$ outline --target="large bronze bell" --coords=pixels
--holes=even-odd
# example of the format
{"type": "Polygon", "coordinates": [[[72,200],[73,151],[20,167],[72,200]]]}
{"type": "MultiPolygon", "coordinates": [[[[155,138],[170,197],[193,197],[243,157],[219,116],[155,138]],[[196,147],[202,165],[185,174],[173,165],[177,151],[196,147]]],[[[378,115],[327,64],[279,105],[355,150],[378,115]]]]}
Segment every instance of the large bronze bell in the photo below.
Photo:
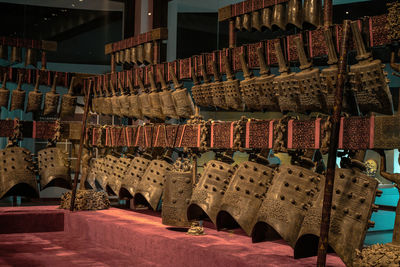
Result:
{"type": "Polygon", "coordinates": [[[263,8],[261,12],[261,23],[262,29],[264,29],[266,28],[270,30],[272,29],[272,12],[270,8],[263,8]]]}
{"type": "Polygon", "coordinates": [[[191,223],[188,221],[186,211],[190,201],[192,193],[192,189],[193,171],[189,169],[178,169],[174,166],[173,170],[166,172],[165,179],[164,192],[162,198],[162,224],[177,227],[189,227],[191,223]]]}
{"type": "Polygon", "coordinates": [[[153,64],[154,53],[153,44],[152,42],[148,42],[144,44],[144,62],[149,64],[153,64]]]}
{"type": "Polygon", "coordinates": [[[162,92],[158,93],[160,98],[162,111],[165,116],[169,118],[179,118],[176,113],[176,108],[175,103],[172,96],[172,92],[170,86],[167,85],[161,72],[158,68],[157,70],[157,74],[161,82],[161,86],[162,92]]]}
{"type": "Polygon", "coordinates": [[[303,10],[304,16],[304,22],[312,25],[316,27],[319,27],[322,23],[322,4],[321,0],[304,0],[304,6],[303,10]]]}
{"type": "Polygon", "coordinates": [[[43,94],[39,91],[39,87],[40,75],[37,75],[34,90],[28,93],[28,101],[26,109],[26,112],[37,112],[41,110],[43,94]]]}
{"type": "MultiPolygon", "coordinates": [[[[171,165],[169,160],[167,161],[165,156],[164,159],[156,160],[152,160],[144,173],[142,178],[137,185],[137,190],[135,196],[135,201],[136,203],[147,202],[150,207],[154,210],[156,210],[160,202],[164,187],[165,179],[165,174],[172,169],[172,165],[171,165]]],[[[172,151],[167,151],[166,154],[171,153],[172,155],[172,151]]]]}
{"type": "Polygon", "coordinates": [[[300,29],[302,29],[303,16],[302,11],[302,1],[300,0],[290,0],[288,4],[288,8],[287,9],[288,13],[287,18],[287,23],[295,26],[300,29]]]}
{"type": "Polygon", "coordinates": [[[136,46],[137,50],[136,48],[137,54],[137,61],[138,65],[144,64],[145,63],[144,60],[144,46],[143,44],[136,46]]]}
{"type": "Polygon", "coordinates": [[[261,23],[261,19],[260,12],[258,9],[257,11],[253,11],[251,14],[251,26],[252,30],[261,31],[262,31],[261,23]]]}
{"type": "Polygon", "coordinates": [[[0,199],[6,196],[10,195],[14,195],[34,197],[38,197],[38,188],[36,179],[35,168],[32,159],[30,151],[24,148],[18,147],[9,147],[0,151],[0,199]]]}
{"type": "Polygon", "coordinates": [[[57,112],[60,96],[61,95],[56,92],[56,88],[58,75],[56,74],[54,77],[52,86],[51,91],[45,94],[45,99],[43,112],[43,116],[48,116],[56,114],[57,112]]]}
{"type": "MultiPolygon", "coordinates": [[[[128,84],[130,92],[130,94],[128,97],[129,104],[130,108],[129,116],[134,118],[139,119],[143,117],[142,114],[141,105],[139,97],[137,90],[134,89],[133,86],[132,82],[129,76],[128,77],[128,84]]],[[[144,91],[144,86],[141,80],[142,79],[138,79],[138,82],[141,87],[142,91],[144,91]]]]}
{"type": "Polygon", "coordinates": [[[7,110],[8,108],[10,92],[6,87],[7,79],[7,73],[4,73],[3,78],[2,86],[0,89],[0,110],[1,108],[1,107],[5,107],[7,110]]]}
{"type": "Polygon", "coordinates": [[[56,147],[48,147],[38,152],[39,170],[40,175],[41,179],[40,180],[41,190],[51,186],[55,186],[70,189],[71,187],[71,182],[70,171],[67,153],[63,152],[60,148],[56,147]]]}
{"type": "Polygon", "coordinates": [[[138,185],[151,162],[151,158],[145,155],[144,157],[138,156],[137,156],[133,159],[132,160],[130,165],[126,172],[126,174],[120,188],[119,195],[120,198],[129,197],[127,198],[132,198],[136,195],[138,185]]]}
{"type": "Polygon", "coordinates": [[[18,63],[22,62],[22,48],[20,47],[13,46],[11,50],[11,62],[14,63],[18,63]]]}
{"type": "Polygon", "coordinates": [[[60,115],[61,119],[68,117],[73,116],[75,112],[77,101],[77,97],[72,95],[74,90],[73,90],[75,78],[75,76],[73,76],[71,80],[69,89],[67,94],[63,95],[62,97],[60,115]]]}
{"type": "Polygon", "coordinates": [[[25,67],[29,65],[31,65],[35,67],[37,66],[37,50],[32,48],[28,48],[26,51],[25,60],[25,67]]]}
{"type": "Polygon", "coordinates": [[[286,30],[287,20],[287,16],[286,7],[285,3],[281,3],[273,6],[272,21],[272,26],[275,26],[279,28],[279,29],[286,30]]]}
{"type": "Polygon", "coordinates": [[[25,91],[21,89],[23,75],[21,72],[18,76],[18,83],[17,87],[12,93],[11,100],[10,111],[17,110],[24,110],[25,98],[25,91]]]}
{"type": "Polygon", "coordinates": [[[3,44],[0,44],[0,59],[8,60],[8,46],[3,44]]]}

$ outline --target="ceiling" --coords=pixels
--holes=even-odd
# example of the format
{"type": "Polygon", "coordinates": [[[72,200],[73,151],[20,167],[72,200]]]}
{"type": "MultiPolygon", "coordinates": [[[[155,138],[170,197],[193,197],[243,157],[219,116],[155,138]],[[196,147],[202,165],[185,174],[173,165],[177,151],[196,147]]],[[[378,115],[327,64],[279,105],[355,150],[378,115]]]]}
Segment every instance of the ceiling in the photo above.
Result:
{"type": "Polygon", "coordinates": [[[0,0],[0,3],[23,4],[22,5],[40,6],[60,8],[81,9],[103,11],[118,11],[122,12],[124,7],[123,1],[115,0],[58,0],[0,0]]]}

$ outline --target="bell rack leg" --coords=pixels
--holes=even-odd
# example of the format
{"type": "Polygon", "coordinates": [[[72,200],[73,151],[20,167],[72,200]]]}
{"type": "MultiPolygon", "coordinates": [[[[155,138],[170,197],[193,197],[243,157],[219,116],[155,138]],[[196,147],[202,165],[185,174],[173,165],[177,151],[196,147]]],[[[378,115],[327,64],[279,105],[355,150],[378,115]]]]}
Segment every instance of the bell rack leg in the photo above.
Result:
{"type": "Polygon", "coordinates": [[[328,245],[328,238],[330,223],[333,190],[336,164],[336,157],[338,146],[340,123],[340,117],[342,105],[345,81],[347,60],[347,53],[350,30],[350,21],[345,19],[343,26],[343,38],[340,49],[340,56],[338,64],[338,72],[337,85],[335,91],[335,99],[332,118],[332,130],[330,140],[328,155],[327,169],[325,183],[323,204],[319,243],[318,248],[317,266],[322,267],[326,266],[326,257],[328,245]]]}
{"type": "Polygon", "coordinates": [[[92,85],[92,80],[90,80],[89,83],[88,89],[86,93],[86,98],[82,123],[80,142],[77,158],[76,166],[75,170],[74,183],[71,196],[70,211],[73,211],[74,209],[75,200],[77,188],[77,183],[79,178],[80,170],[80,165],[83,147],[84,140],[86,131],[86,126],[89,109],[91,93],[92,85]]]}

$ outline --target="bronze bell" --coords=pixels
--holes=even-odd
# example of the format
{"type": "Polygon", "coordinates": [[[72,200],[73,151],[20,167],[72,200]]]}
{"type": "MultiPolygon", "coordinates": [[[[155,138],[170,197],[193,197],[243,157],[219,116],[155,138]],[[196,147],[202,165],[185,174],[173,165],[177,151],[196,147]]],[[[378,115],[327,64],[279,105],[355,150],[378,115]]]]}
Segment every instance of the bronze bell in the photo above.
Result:
{"type": "Polygon", "coordinates": [[[302,29],[303,16],[302,11],[302,1],[300,0],[290,0],[288,4],[288,7],[287,23],[295,26],[300,29],[302,29]]]}
{"type": "Polygon", "coordinates": [[[112,93],[110,98],[112,110],[112,115],[121,117],[121,111],[118,99],[117,93],[114,86],[113,82],[110,79],[110,85],[111,91],[112,93]]]}
{"type": "Polygon", "coordinates": [[[274,5],[273,9],[272,18],[272,26],[275,26],[283,30],[287,29],[286,28],[287,22],[287,16],[286,7],[284,3],[282,3],[274,5]]]}
{"type": "Polygon", "coordinates": [[[242,30],[242,18],[240,16],[236,16],[235,19],[235,28],[238,30],[242,30]]]}
{"type": "Polygon", "coordinates": [[[152,42],[149,42],[144,44],[144,61],[149,64],[153,64],[153,57],[154,53],[153,44],[152,42]]]}
{"type": "Polygon", "coordinates": [[[158,91],[155,81],[153,72],[150,71],[148,74],[150,78],[151,88],[151,93],[149,94],[149,98],[151,106],[151,112],[153,116],[154,117],[163,120],[165,120],[165,114],[163,114],[162,103],[160,98],[160,94],[158,91]]]}
{"type": "Polygon", "coordinates": [[[35,67],[37,66],[37,50],[32,48],[28,48],[26,51],[25,60],[25,67],[29,65],[31,65],[35,67]]]}
{"type": "Polygon", "coordinates": [[[173,70],[170,67],[169,72],[173,80],[175,90],[172,92],[172,96],[174,100],[176,107],[176,112],[179,117],[186,118],[190,118],[195,112],[195,108],[192,99],[189,94],[186,88],[184,88],[182,83],[179,83],[179,82],[173,70]]]}
{"type": "Polygon", "coordinates": [[[12,93],[11,100],[10,111],[16,110],[21,109],[19,110],[24,110],[25,98],[25,91],[21,89],[23,75],[21,72],[18,77],[18,83],[17,87],[12,93]]]}
{"type": "Polygon", "coordinates": [[[12,63],[19,62],[17,63],[22,62],[22,49],[21,47],[17,47],[13,46],[11,50],[11,61],[12,63]]]}
{"type": "Polygon", "coordinates": [[[121,62],[120,57],[120,52],[118,51],[117,50],[114,54],[115,59],[115,63],[118,64],[122,63],[121,62]]]}
{"type": "MultiPolygon", "coordinates": [[[[136,118],[138,119],[142,118],[141,104],[139,98],[138,91],[133,88],[133,85],[131,80],[129,76],[128,77],[128,84],[130,91],[130,96],[128,96],[129,103],[130,109],[130,117],[136,118]]],[[[144,90],[144,86],[141,80],[142,79],[138,79],[138,82],[142,90],[143,92],[144,90]]]]}
{"type": "Polygon", "coordinates": [[[132,47],[131,50],[130,55],[131,53],[131,63],[133,64],[137,64],[137,51],[136,47],[132,47]]]}
{"type": "Polygon", "coordinates": [[[144,64],[144,47],[142,43],[141,45],[137,46],[137,50],[136,48],[137,54],[137,61],[138,65],[144,64]]]}
{"type": "Polygon", "coordinates": [[[39,87],[40,75],[37,75],[35,84],[34,91],[29,92],[28,97],[28,101],[26,109],[26,112],[37,112],[41,110],[43,93],[42,94],[39,90],[39,87]]]}
{"type": "Polygon", "coordinates": [[[321,0],[304,0],[304,6],[303,10],[304,16],[303,15],[304,21],[304,22],[308,23],[316,27],[318,27],[322,25],[322,15],[321,11],[322,9],[322,5],[321,0]]]}
{"type": "Polygon", "coordinates": [[[56,87],[58,75],[56,73],[55,77],[54,75],[53,84],[50,92],[47,92],[45,95],[45,100],[44,105],[43,116],[47,116],[56,114],[57,112],[60,95],[56,91],[56,87]]]}
{"type": "Polygon", "coordinates": [[[141,78],[138,78],[138,82],[141,88],[141,92],[139,95],[139,100],[141,112],[142,115],[148,118],[154,118],[154,115],[152,111],[152,107],[148,90],[144,87],[143,83],[141,78]]]}
{"type": "Polygon", "coordinates": [[[270,30],[272,29],[272,12],[270,8],[264,8],[261,12],[261,25],[262,29],[264,29],[266,28],[270,30]]]}
{"type": "Polygon", "coordinates": [[[242,30],[251,31],[251,15],[248,13],[242,15],[242,30]]]}
{"type": "Polygon", "coordinates": [[[257,11],[253,11],[251,14],[251,28],[254,30],[258,31],[262,31],[261,26],[261,21],[260,12],[258,9],[257,11]]]}
{"type": "Polygon", "coordinates": [[[100,102],[101,104],[102,110],[104,115],[107,115],[111,116],[113,112],[112,108],[111,99],[111,94],[108,90],[108,84],[110,83],[104,82],[104,85],[103,90],[104,96],[102,102],[100,102]]]}
{"type": "Polygon", "coordinates": [[[75,76],[73,76],[71,80],[69,89],[67,94],[63,95],[62,97],[61,104],[60,117],[61,119],[72,116],[74,115],[77,102],[77,97],[75,96],[73,96],[73,90],[75,78],[75,76]]]}
{"type": "Polygon", "coordinates": [[[131,51],[128,47],[128,49],[125,49],[124,55],[125,57],[124,62],[127,64],[131,64],[131,51]]]}
{"type": "Polygon", "coordinates": [[[121,116],[126,118],[130,117],[130,106],[128,96],[124,91],[124,88],[120,79],[118,79],[118,86],[122,95],[118,96],[118,100],[120,107],[121,116]]]}
{"type": "Polygon", "coordinates": [[[8,109],[8,105],[9,101],[10,91],[6,88],[7,78],[7,73],[4,73],[3,79],[2,86],[0,89],[0,110],[1,108],[2,107],[6,107],[4,108],[8,109]]]}
{"type": "Polygon", "coordinates": [[[120,55],[119,58],[120,56],[120,64],[122,64],[122,66],[125,62],[125,50],[121,50],[119,51],[120,55]]]}
{"type": "Polygon", "coordinates": [[[157,74],[161,82],[161,86],[162,92],[158,93],[161,101],[161,106],[163,114],[167,117],[172,118],[179,118],[176,113],[176,108],[174,100],[172,96],[172,92],[171,87],[167,85],[161,72],[158,68],[157,70],[157,74]]]}
{"type": "Polygon", "coordinates": [[[0,44],[0,59],[8,60],[8,46],[3,44],[0,44]]]}

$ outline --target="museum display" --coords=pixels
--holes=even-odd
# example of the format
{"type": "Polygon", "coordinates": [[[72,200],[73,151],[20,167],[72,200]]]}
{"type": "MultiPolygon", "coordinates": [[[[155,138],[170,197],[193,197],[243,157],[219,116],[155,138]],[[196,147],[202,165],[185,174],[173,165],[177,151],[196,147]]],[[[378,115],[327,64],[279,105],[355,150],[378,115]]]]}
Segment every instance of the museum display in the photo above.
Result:
{"type": "Polygon", "coordinates": [[[250,0],[209,4],[207,11],[204,3],[182,5],[179,1],[135,1],[115,4],[121,8],[110,11],[108,6],[82,9],[75,2],[72,8],[52,8],[41,23],[20,22],[26,29],[13,28],[0,38],[0,109],[0,198],[0,203],[11,207],[0,215],[18,213],[18,205],[30,206],[44,216],[51,212],[40,211],[47,201],[57,202],[60,214],[51,219],[37,219],[37,226],[56,221],[62,212],[63,231],[76,231],[84,223],[79,235],[104,242],[136,254],[137,265],[155,263],[171,267],[178,257],[192,265],[215,261],[216,265],[311,265],[315,262],[319,266],[397,266],[400,262],[400,226],[399,177],[400,118],[399,111],[400,5],[398,1],[387,3],[333,3],[328,0],[284,0],[272,1],[250,0]],[[76,35],[81,37],[72,51],[67,41],[76,35]],[[37,36],[44,25],[57,25],[37,36]],[[153,257],[147,258],[141,249],[148,249],[153,257]],[[286,256],[278,254],[287,249],[286,256]]]}

